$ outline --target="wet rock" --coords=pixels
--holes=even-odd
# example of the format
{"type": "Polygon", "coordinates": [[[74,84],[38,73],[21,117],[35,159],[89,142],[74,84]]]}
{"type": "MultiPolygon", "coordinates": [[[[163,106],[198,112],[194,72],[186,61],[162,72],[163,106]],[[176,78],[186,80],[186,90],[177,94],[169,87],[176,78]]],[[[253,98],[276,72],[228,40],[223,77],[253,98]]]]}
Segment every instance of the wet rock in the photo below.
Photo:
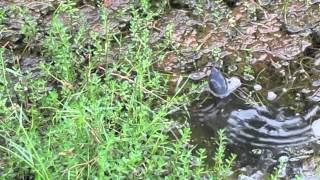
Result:
{"type": "Polygon", "coordinates": [[[44,63],[49,60],[48,59],[43,57],[31,56],[23,58],[22,58],[20,66],[23,73],[27,74],[30,73],[32,78],[36,78],[43,75],[45,74],[41,71],[40,64],[40,63],[44,63]]]}
{"type": "Polygon", "coordinates": [[[8,32],[4,32],[0,34],[0,39],[4,42],[3,44],[7,42],[10,42],[12,46],[12,42],[13,43],[21,42],[24,36],[20,32],[12,31],[6,31],[8,32]]]}
{"type": "Polygon", "coordinates": [[[283,61],[282,64],[282,65],[287,67],[288,66],[291,64],[287,61],[283,61]]]}
{"type": "Polygon", "coordinates": [[[320,86],[320,80],[316,80],[312,82],[312,86],[316,87],[320,86]]]}
{"type": "Polygon", "coordinates": [[[316,92],[307,98],[309,101],[316,102],[320,102],[320,90],[319,88],[316,92]]]}
{"type": "Polygon", "coordinates": [[[298,147],[301,149],[299,149],[296,147],[289,150],[290,151],[293,153],[289,160],[292,163],[296,163],[301,162],[313,156],[314,155],[314,151],[313,149],[309,150],[309,149],[311,146],[307,144],[306,145],[305,147],[298,147]]]}
{"type": "Polygon", "coordinates": [[[193,80],[196,81],[198,81],[206,77],[207,77],[207,73],[203,72],[198,72],[194,73],[189,74],[189,76],[188,77],[193,80]]]}
{"type": "Polygon", "coordinates": [[[283,66],[279,63],[273,63],[272,66],[277,69],[279,69],[283,66]]]}
{"type": "Polygon", "coordinates": [[[263,179],[264,174],[259,170],[253,173],[254,174],[246,175],[240,175],[238,178],[238,180],[256,180],[263,179]]]}
{"type": "Polygon", "coordinates": [[[23,27],[24,23],[24,21],[19,19],[10,19],[3,23],[7,26],[4,29],[6,30],[0,33],[0,40],[4,42],[4,43],[9,42],[12,44],[10,45],[17,44],[20,42],[22,42],[22,40],[24,37],[24,36],[21,32],[21,28],[23,27]]]}
{"type": "Polygon", "coordinates": [[[228,66],[228,71],[229,73],[232,72],[236,71],[238,68],[236,65],[232,65],[228,66]]]}
{"type": "Polygon", "coordinates": [[[95,24],[99,21],[100,17],[99,9],[96,8],[96,7],[88,5],[85,5],[79,8],[79,13],[80,13],[86,18],[86,22],[87,22],[91,25],[95,24]]]}
{"type": "Polygon", "coordinates": [[[304,161],[303,162],[301,166],[296,168],[298,169],[295,171],[302,175],[302,179],[309,180],[319,180],[320,178],[318,172],[318,168],[320,160],[319,156],[316,155],[304,161]]]}
{"type": "Polygon", "coordinates": [[[292,33],[298,33],[303,36],[310,34],[310,30],[312,29],[318,24],[319,20],[317,17],[319,16],[319,10],[315,7],[309,6],[302,2],[295,1],[288,4],[288,11],[285,17],[286,18],[281,21],[284,23],[289,27],[291,27],[294,32],[292,33]]]}
{"type": "Polygon", "coordinates": [[[255,79],[255,77],[253,75],[249,74],[244,74],[243,79],[247,81],[251,81],[255,79]]]}
{"type": "MultiPolygon", "coordinates": [[[[249,29],[245,27],[250,27],[251,30],[247,31],[241,31],[241,36],[236,37],[233,41],[239,42],[232,47],[240,50],[241,48],[236,46],[244,46],[247,48],[251,47],[253,56],[258,59],[264,56],[264,59],[277,59],[292,60],[302,53],[305,49],[311,45],[310,40],[304,35],[299,36],[293,35],[287,35],[281,32],[282,21],[279,17],[279,15],[273,12],[263,16],[259,22],[253,22],[249,23],[244,20],[240,19],[240,23],[239,28],[244,29],[249,29]]],[[[317,20],[317,18],[312,18],[310,24],[317,20]]],[[[299,28],[298,26],[299,30],[304,29],[304,25],[303,27],[299,28]]],[[[292,14],[297,13],[294,9],[292,14]]],[[[242,17],[247,17],[243,14],[241,14],[242,17]]],[[[308,16],[304,18],[309,19],[308,16]]],[[[302,14],[306,11],[302,11],[302,14]]],[[[296,17],[293,19],[297,19],[296,17]]]]}
{"type": "MultiPolygon", "coordinates": [[[[105,10],[108,16],[108,28],[110,29],[112,33],[117,34],[118,34],[125,31],[129,28],[130,21],[132,18],[130,11],[130,9],[129,0],[119,0],[115,1],[110,1],[110,4],[108,3],[105,10]]],[[[106,33],[105,28],[102,22],[98,21],[100,17],[100,16],[103,12],[99,10],[100,9],[93,6],[87,5],[83,5],[85,6],[80,7],[80,12],[81,12],[86,16],[83,16],[89,20],[87,21],[91,24],[90,29],[96,32],[98,32],[101,37],[104,37],[105,33],[106,33]]],[[[136,4],[133,1],[132,4],[136,4]]]]}
{"type": "Polygon", "coordinates": [[[306,94],[308,94],[312,91],[308,88],[303,88],[301,91],[301,93],[306,94]]]}
{"type": "Polygon", "coordinates": [[[284,24],[281,26],[281,30],[289,34],[296,34],[301,32],[305,30],[305,29],[300,27],[294,26],[288,24],[284,24]]]}
{"type": "Polygon", "coordinates": [[[320,31],[313,31],[311,34],[312,41],[313,45],[318,47],[319,45],[320,47],[320,31]]]}
{"type": "Polygon", "coordinates": [[[259,84],[255,84],[253,87],[255,91],[259,91],[262,90],[262,86],[259,84]]]}
{"type": "Polygon", "coordinates": [[[179,56],[176,54],[176,58],[172,58],[169,56],[173,56],[171,52],[165,57],[165,60],[159,63],[159,67],[166,67],[170,66],[171,71],[175,72],[190,73],[197,70],[196,65],[200,65],[202,66],[207,64],[209,60],[208,57],[212,50],[212,48],[206,45],[208,42],[211,35],[203,37],[199,32],[205,25],[200,21],[193,17],[188,14],[188,11],[179,9],[180,10],[174,9],[160,19],[154,23],[154,29],[157,30],[152,32],[151,38],[152,46],[157,49],[158,44],[163,43],[168,43],[170,40],[170,47],[175,49],[179,51],[179,56]],[[172,32],[170,36],[168,36],[168,32],[172,32]],[[171,61],[170,59],[176,59],[176,61],[171,61]],[[170,60],[170,64],[166,63],[170,60]],[[204,51],[205,48],[209,51],[204,51]],[[200,49],[196,51],[195,49],[200,49]]]}
{"type": "Polygon", "coordinates": [[[31,2],[28,4],[26,4],[27,8],[31,10],[32,10],[37,13],[41,13],[41,15],[46,15],[50,13],[51,12],[53,12],[54,8],[52,4],[51,3],[43,2],[31,2]]]}
{"type": "Polygon", "coordinates": [[[249,176],[241,175],[238,177],[238,180],[257,180],[254,178],[249,176]]]}
{"type": "Polygon", "coordinates": [[[273,0],[260,0],[259,2],[261,6],[266,6],[271,4],[273,0]]]}

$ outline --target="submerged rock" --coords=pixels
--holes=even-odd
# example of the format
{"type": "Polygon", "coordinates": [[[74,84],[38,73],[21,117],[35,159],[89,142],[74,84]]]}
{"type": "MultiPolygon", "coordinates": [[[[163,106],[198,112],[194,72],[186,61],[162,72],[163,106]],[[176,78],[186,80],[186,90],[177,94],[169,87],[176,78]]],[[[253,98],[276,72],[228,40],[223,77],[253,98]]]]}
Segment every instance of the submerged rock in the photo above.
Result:
{"type": "Polygon", "coordinates": [[[255,77],[253,75],[249,74],[244,74],[244,75],[243,79],[247,81],[251,81],[255,79],[255,77]]]}
{"type": "Polygon", "coordinates": [[[255,84],[253,87],[255,91],[259,91],[262,90],[262,86],[258,84],[255,84]]]}
{"type": "Polygon", "coordinates": [[[316,87],[320,86],[320,80],[317,80],[312,82],[312,86],[316,87]]]}
{"type": "Polygon", "coordinates": [[[261,171],[257,171],[255,172],[249,176],[244,175],[240,175],[238,178],[238,180],[253,180],[262,179],[264,175],[261,171]]]}
{"type": "Polygon", "coordinates": [[[309,101],[316,102],[320,102],[320,90],[319,88],[316,92],[307,98],[309,101]]]}
{"type": "Polygon", "coordinates": [[[272,101],[273,101],[277,98],[277,94],[272,91],[269,91],[267,95],[267,100],[272,101]]]}

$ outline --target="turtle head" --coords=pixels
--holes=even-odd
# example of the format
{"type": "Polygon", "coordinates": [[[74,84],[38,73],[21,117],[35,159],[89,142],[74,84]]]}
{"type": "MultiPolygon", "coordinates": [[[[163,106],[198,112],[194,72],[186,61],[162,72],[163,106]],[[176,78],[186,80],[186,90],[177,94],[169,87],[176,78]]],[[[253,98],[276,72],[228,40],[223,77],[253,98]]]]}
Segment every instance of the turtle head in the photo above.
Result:
{"type": "Polygon", "coordinates": [[[212,94],[217,97],[222,98],[226,97],[229,95],[239,87],[241,86],[241,82],[239,78],[235,77],[231,77],[230,79],[224,77],[223,75],[217,68],[213,67],[209,76],[209,87],[210,89],[212,94]]]}

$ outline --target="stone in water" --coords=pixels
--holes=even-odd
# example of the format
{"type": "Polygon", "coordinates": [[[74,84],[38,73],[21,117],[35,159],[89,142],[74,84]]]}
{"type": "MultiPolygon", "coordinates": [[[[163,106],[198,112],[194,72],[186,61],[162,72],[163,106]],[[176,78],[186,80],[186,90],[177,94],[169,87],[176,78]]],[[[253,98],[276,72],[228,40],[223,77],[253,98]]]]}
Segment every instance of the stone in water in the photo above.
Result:
{"type": "Polygon", "coordinates": [[[262,86],[258,84],[255,84],[253,88],[254,88],[255,91],[260,91],[262,88],[262,86]]]}
{"type": "Polygon", "coordinates": [[[269,91],[267,95],[267,100],[272,101],[276,99],[277,98],[277,94],[272,91],[269,91]]]}
{"type": "Polygon", "coordinates": [[[320,86],[320,80],[315,80],[314,82],[313,80],[312,86],[316,87],[320,86]]]}

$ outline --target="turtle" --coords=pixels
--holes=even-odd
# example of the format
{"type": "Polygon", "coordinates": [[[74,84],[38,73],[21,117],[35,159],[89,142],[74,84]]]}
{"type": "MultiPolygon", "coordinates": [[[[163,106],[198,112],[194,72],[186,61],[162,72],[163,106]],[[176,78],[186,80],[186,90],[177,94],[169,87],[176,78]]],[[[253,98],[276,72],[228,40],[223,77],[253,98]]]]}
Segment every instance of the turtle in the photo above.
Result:
{"type": "MultiPolygon", "coordinates": [[[[231,98],[226,98],[242,85],[238,77],[225,78],[218,68],[213,67],[209,76],[208,81],[209,90],[213,96],[220,98],[218,102],[208,108],[201,107],[205,111],[198,114],[202,122],[214,130],[223,126],[227,137],[228,144],[234,148],[239,152],[247,151],[246,159],[256,150],[260,150],[265,154],[260,156],[261,169],[268,169],[278,163],[282,157],[288,158],[286,164],[291,167],[294,163],[299,162],[311,157],[315,154],[319,154],[319,146],[320,132],[319,134],[320,119],[317,118],[320,111],[320,107],[317,103],[309,109],[305,114],[290,115],[286,115],[287,109],[283,107],[281,108],[268,107],[264,105],[260,105],[239,107],[228,112],[236,101],[231,98]]],[[[287,167],[284,171],[288,171],[287,167]]]]}
{"type": "Polygon", "coordinates": [[[232,93],[238,88],[241,86],[241,82],[239,78],[238,77],[234,77],[228,78],[224,77],[220,70],[215,67],[213,67],[209,76],[208,82],[209,86],[209,92],[215,96],[222,99],[229,96],[232,93]]]}

